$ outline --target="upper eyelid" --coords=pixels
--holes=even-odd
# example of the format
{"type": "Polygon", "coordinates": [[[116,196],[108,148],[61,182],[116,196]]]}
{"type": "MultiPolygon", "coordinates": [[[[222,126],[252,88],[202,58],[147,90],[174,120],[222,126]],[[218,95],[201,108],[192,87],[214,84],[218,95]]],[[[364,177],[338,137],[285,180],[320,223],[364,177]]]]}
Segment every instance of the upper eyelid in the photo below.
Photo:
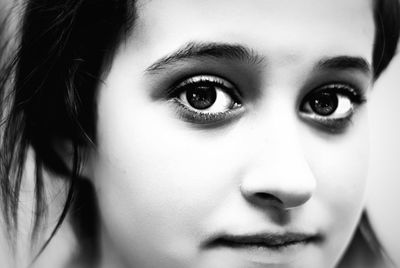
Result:
{"type": "MultiPolygon", "coordinates": [[[[248,93],[241,87],[237,86],[236,82],[235,82],[223,75],[212,72],[194,72],[175,78],[174,80],[166,90],[164,90],[163,99],[167,98],[175,97],[180,89],[185,86],[190,84],[194,84],[197,82],[187,81],[193,78],[199,77],[203,78],[212,77],[217,80],[222,80],[228,82],[231,87],[225,87],[221,89],[227,89],[226,92],[236,99],[236,101],[241,103],[251,101],[245,94],[248,93]]],[[[352,101],[360,103],[366,102],[366,86],[361,81],[353,80],[346,76],[341,76],[333,79],[327,77],[322,81],[303,86],[303,88],[300,92],[300,95],[296,102],[297,107],[301,106],[305,99],[313,92],[315,92],[331,85],[343,86],[345,88],[350,88],[349,93],[354,93],[349,95],[352,99],[352,101]],[[309,87],[309,90],[305,89],[309,87]]],[[[201,81],[209,81],[212,83],[217,83],[224,87],[224,84],[219,82],[206,79],[201,79],[201,81]]]]}
{"type": "Polygon", "coordinates": [[[355,86],[349,83],[345,82],[330,82],[326,83],[323,83],[323,84],[316,87],[309,91],[311,92],[309,93],[317,91],[322,90],[325,88],[334,87],[338,87],[345,88],[349,89],[349,92],[353,92],[357,94],[361,94],[362,92],[355,86]]]}
{"type": "Polygon", "coordinates": [[[355,90],[359,95],[367,95],[368,90],[371,85],[371,79],[366,74],[362,72],[357,69],[353,69],[339,70],[333,69],[335,70],[321,70],[312,74],[311,76],[307,78],[301,89],[303,97],[312,91],[325,86],[332,84],[339,84],[348,86],[355,90]]]}
{"type": "Polygon", "coordinates": [[[216,83],[219,84],[224,87],[224,88],[228,94],[231,93],[235,99],[236,100],[240,100],[242,99],[241,92],[235,83],[234,83],[230,80],[225,78],[218,75],[210,74],[200,74],[198,75],[191,75],[182,79],[180,79],[167,89],[167,96],[172,97],[170,96],[176,95],[179,91],[179,90],[188,85],[197,83],[206,82],[208,81],[204,80],[201,80],[197,82],[189,82],[185,84],[183,84],[184,82],[197,77],[214,77],[221,80],[226,81],[229,85],[228,87],[223,84],[216,81],[208,80],[212,83],[216,83]]]}
{"type": "Polygon", "coordinates": [[[302,99],[306,99],[309,96],[320,91],[322,91],[325,89],[331,90],[334,91],[339,91],[348,93],[349,97],[354,101],[364,102],[366,100],[365,98],[365,94],[364,90],[363,90],[358,87],[353,85],[353,84],[346,82],[333,82],[329,83],[325,83],[316,87],[315,87],[306,94],[304,95],[302,99]],[[329,87],[332,87],[332,89],[329,89],[329,87]]]}
{"type": "Polygon", "coordinates": [[[218,76],[212,75],[200,75],[196,76],[192,76],[186,79],[185,79],[176,85],[176,89],[177,88],[190,84],[198,83],[203,82],[208,82],[220,84],[225,86],[225,84],[229,84],[225,87],[230,88],[236,88],[230,81],[224,78],[218,76]],[[206,79],[210,77],[214,78],[216,79],[206,79]],[[195,81],[193,80],[197,78],[200,80],[196,81],[195,81]]]}

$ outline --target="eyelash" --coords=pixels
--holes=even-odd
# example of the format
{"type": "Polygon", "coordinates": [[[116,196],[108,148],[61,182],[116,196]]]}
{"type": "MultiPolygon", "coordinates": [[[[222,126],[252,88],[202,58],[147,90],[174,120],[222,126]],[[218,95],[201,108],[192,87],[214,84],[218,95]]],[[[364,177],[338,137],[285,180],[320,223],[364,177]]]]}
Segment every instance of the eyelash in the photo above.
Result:
{"type": "MultiPolygon", "coordinates": [[[[176,107],[178,117],[182,120],[191,123],[196,126],[208,126],[212,127],[221,124],[227,123],[234,119],[238,118],[245,110],[242,104],[242,98],[239,90],[229,81],[220,77],[212,75],[197,75],[184,80],[167,90],[168,100],[176,107]],[[221,112],[206,112],[198,110],[184,103],[180,98],[183,93],[195,87],[199,88],[202,86],[218,88],[232,99],[233,106],[221,112]]],[[[355,87],[345,83],[329,83],[313,89],[306,95],[302,99],[298,110],[301,117],[330,132],[339,132],[343,130],[348,126],[357,107],[363,104],[366,100],[363,91],[355,87]],[[320,93],[333,94],[341,100],[344,98],[350,100],[351,108],[345,116],[337,118],[332,118],[328,116],[319,115],[315,112],[306,111],[305,107],[312,97],[320,93]]],[[[335,112],[338,107],[333,111],[335,112]]]]}

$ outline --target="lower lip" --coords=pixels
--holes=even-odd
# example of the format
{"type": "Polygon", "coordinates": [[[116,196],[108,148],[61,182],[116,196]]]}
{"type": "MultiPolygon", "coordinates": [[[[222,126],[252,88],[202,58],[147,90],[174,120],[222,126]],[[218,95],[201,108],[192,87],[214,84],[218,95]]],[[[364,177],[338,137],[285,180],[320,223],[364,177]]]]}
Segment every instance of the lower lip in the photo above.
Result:
{"type": "Polygon", "coordinates": [[[235,243],[223,245],[214,248],[217,251],[224,252],[229,255],[233,255],[240,258],[256,263],[274,264],[281,263],[291,263],[296,261],[296,259],[304,258],[307,251],[311,251],[315,243],[310,240],[304,240],[306,241],[301,241],[284,244],[277,246],[267,246],[256,244],[245,244],[235,243]]]}

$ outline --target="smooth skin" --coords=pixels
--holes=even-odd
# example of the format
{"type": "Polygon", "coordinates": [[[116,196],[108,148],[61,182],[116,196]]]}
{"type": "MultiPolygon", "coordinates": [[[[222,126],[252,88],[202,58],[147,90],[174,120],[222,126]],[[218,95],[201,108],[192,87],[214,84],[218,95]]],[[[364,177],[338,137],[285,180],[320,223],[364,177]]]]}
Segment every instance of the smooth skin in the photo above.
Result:
{"type": "Polygon", "coordinates": [[[394,262],[395,267],[400,266],[400,247],[399,243],[400,233],[400,216],[398,212],[398,205],[400,202],[400,197],[399,193],[400,185],[399,177],[400,171],[400,167],[398,163],[398,157],[400,153],[400,143],[399,139],[400,131],[400,124],[398,106],[396,102],[400,97],[400,93],[398,86],[400,82],[400,78],[398,74],[400,70],[400,58],[397,54],[390,67],[384,74],[374,88],[372,100],[370,104],[371,126],[371,148],[369,176],[367,206],[368,213],[375,232],[392,262],[394,262]]]}
{"type": "MultiPolygon", "coordinates": [[[[328,126],[303,105],[309,93],[325,85],[336,84],[350,84],[367,99],[373,77],[367,68],[320,65],[324,60],[341,56],[359,58],[371,66],[374,35],[374,26],[371,0],[307,0],[295,1],[255,0],[251,1],[233,0],[153,0],[138,2],[138,19],[131,34],[115,55],[110,71],[105,74],[104,83],[99,86],[97,100],[97,149],[90,151],[86,170],[96,189],[101,217],[103,267],[190,267],[194,268],[275,267],[335,267],[349,242],[363,208],[366,172],[368,164],[368,135],[367,104],[351,103],[351,115],[344,123],[328,126]],[[240,105],[230,117],[211,124],[192,118],[182,108],[182,95],[169,93],[180,81],[196,76],[207,75],[228,81],[241,96],[240,105]],[[241,234],[301,232],[320,236],[320,241],[279,250],[245,250],[226,247],[204,248],[202,244],[217,233],[241,234]],[[190,56],[152,67],[190,42],[197,44],[224,44],[245,47],[254,57],[190,56]]],[[[220,95],[229,101],[230,93],[220,95]]]]}

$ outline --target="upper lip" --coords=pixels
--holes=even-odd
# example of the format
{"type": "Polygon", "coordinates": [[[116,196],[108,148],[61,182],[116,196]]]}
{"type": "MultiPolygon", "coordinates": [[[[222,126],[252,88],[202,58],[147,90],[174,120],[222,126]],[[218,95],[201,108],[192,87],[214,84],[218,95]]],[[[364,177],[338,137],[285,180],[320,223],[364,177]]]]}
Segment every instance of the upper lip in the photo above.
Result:
{"type": "Polygon", "coordinates": [[[284,233],[265,233],[242,235],[222,234],[214,236],[207,240],[203,245],[205,248],[209,248],[222,246],[233,247],[249,247],[253,246],[271,248],[278,248],[296,244],[301,243],[315,242],[321,239],[321,236],[317,234],[313,234],[290,232],[286,232],[284,233]]]}

